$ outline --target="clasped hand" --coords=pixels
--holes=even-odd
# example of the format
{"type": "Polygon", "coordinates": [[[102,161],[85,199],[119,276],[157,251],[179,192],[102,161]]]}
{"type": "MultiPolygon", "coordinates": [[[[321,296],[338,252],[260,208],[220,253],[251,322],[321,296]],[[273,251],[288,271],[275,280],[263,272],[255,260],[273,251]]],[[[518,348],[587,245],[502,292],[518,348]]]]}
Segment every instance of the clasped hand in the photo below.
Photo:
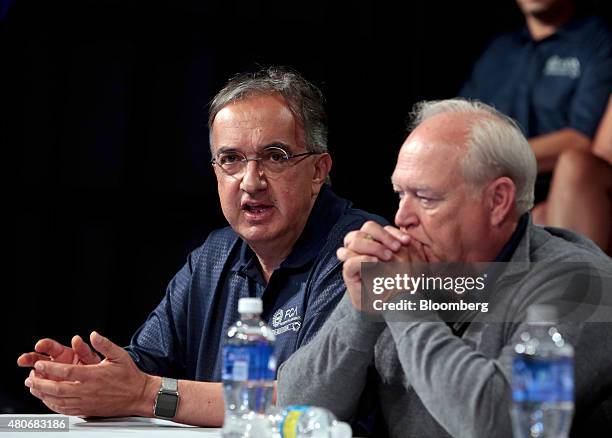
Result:
{"type": "Polygon", "coordinates": [[[395,227],[388,225],[384,227],[374,221],[368,221],[358,230],[350,232],[345,236],[344,246],[337,250],[337,258],[343,262],[343,277],[353,305],[356,309],[362,309],[361,294],[361,264],[365,262],[428,262],[429,258],[422,243],[395,227]]]}
{"type": "Polygon", "coordinates": [[[33,367],[25,383],[32,394],[41,400],[48,407],[55,412],[67,415],[86,416],[116,416],[143,415],[143,395],[152,378],[138,369],[128,353],[122,348],[96,332],[92,332],[90,337],[91,345],[101,356],[95,352],[78,336],[72,337],[72,348],[63,345],[51,339],[42,339],[36,343],[34,352],[22,354],[16,362],[22,367],[33,367]]]}

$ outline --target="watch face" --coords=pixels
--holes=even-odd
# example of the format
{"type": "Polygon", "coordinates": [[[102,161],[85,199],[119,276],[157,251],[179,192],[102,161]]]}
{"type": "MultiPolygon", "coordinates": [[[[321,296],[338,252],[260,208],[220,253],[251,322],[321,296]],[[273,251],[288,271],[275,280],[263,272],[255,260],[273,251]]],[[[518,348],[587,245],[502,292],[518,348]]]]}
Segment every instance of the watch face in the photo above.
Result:
{"type": "Polygon", "coordinates": [[[155,415],[161,417],[170,418],[175,417],[178,403],[178,396],[174,394],[162,393],[158,393],[155,409],[155,415]]]}

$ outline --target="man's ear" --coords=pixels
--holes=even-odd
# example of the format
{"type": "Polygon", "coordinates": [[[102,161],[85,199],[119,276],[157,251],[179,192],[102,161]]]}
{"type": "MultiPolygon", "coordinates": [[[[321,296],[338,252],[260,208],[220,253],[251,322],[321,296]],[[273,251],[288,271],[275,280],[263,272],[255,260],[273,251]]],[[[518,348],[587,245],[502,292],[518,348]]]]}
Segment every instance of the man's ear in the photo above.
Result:
{"type": "Polygon", "coordinates": [[[315,167],[313,177],[313,189],[316,185],[316,193],[318,193],[320,187],[325,181],[331,169],[332,165],[332,161],[331,156],[327,153],[315,155],[315,161],[314,165],[315,167]]]}
{"type": "Polygon", "coordinates": [[[490,222],[492,226],[498,226],[503,223],[512,212],[515,206],[516,191],[516,187],[513,181],[507,177],[499,177],[490,183],[486,189],[487,199],[490,215],[490,222]]]}

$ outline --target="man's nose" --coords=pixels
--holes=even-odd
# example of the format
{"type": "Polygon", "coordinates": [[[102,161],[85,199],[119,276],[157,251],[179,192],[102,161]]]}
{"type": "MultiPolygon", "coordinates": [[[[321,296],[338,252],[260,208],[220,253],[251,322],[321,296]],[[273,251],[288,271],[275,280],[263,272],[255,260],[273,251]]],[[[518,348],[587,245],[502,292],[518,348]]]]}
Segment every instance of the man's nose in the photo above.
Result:
{"type": "Polygon", "coordinates": [[[246,163],[243,176],[241,181],[240,188],[247,193],[251,193],[263,190],[267,187],[267,182],[263,171],[258,160],[251,160],[246,163]]]}
{"type": "Polygon", "coordinates": [[[418,213],[415,203],[418,202],[410,196],[406,196],[401,200],[397,211],[395,217],[395,224],[400,228],[408,228],[416,226],[419,222],[418,213]]]}

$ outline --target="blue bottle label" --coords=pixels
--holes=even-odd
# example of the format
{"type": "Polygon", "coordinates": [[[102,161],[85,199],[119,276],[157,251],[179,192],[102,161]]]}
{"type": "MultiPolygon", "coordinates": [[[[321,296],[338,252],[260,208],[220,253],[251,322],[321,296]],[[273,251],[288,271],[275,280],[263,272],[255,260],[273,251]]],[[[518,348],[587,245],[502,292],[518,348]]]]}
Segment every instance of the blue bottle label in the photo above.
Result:
{"type": "Polygon", "coordinates": [[[275,380],[276,361],[274,354],[274,347],[266,343],[259,343],[261,344],[239,346],[235,345],[226,345],[223,349],[223,359],[222,380],[242,381],[255,380],[275,380]]]}
{"type": "Polygon", "coordinates": [[[512,390],[514,402],[552,402],[573,401],[574,385],[573,363],[572,358],[566,357],[551,359],[534,358],[526,355],[516,355],[513,361],[513,371],[512,390]]]}

